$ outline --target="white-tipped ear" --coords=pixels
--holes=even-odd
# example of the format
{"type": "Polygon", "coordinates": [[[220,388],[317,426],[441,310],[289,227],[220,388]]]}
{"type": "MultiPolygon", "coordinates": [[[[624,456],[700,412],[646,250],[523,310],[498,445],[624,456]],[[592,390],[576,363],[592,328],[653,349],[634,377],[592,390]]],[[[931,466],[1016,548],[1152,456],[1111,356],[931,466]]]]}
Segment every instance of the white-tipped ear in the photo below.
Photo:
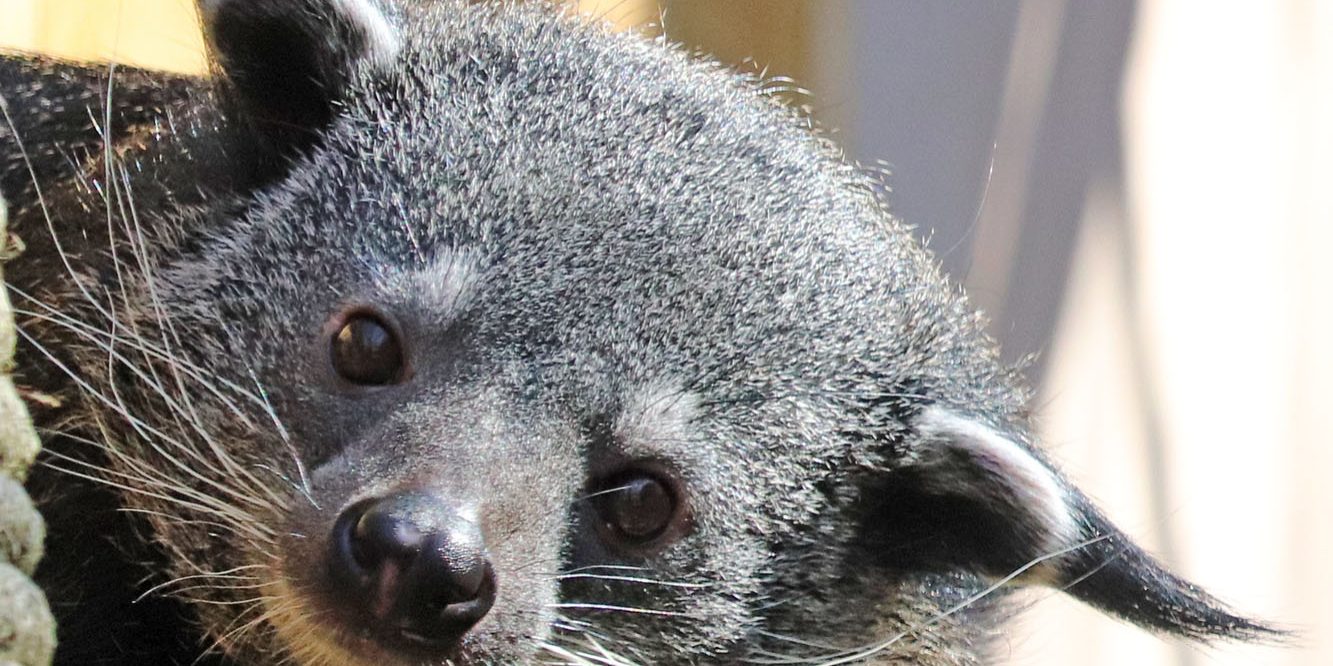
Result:
{"type": "Polygon", "coordinates": [[[348,96],[348,87],[360,72],[372,75],[391,64],[401,49],[399,30],[375,0],[199,0],[200,13],[216,68],[239,115],[270,135],[270,142],[282,153],[291,148],[300,149],[311,134],[327,125],[334,116],[336,103],[348,96]]]}
{"type": "Polygon", "coordinates": [[[917,444],[911,448],[915,458],[912,464],[920,469],[925,488],[931,491],[965,496],[1003,510],[1013,521],[1015,529],[1026,531],[1031,538],[1031,545],[1036,553],[1053,553],[1077,541],[1079,530],[1070,498],[1062,480],[1031,448],[979,421],[937,406],[931,406],[923,410],[916,421],[917,444]]]}
{"type": "Polygon", "coordinates": [[[263,17],[267,20],[283,20],[304,23],[316,34],[323,33],[332,39],[329,44],[354,58],[363,58],[375,64],[384,64],[392,60],[400,50],[399,32],[392,24],[382,7],[373,0],[198,0],[199,12],[205,26],[211,30],[219,21],[226,21],[229,14],[236,16],[263,17]]]}
{"type": "Polygon", "coordinates": [[[349,24],[357,26],[365,40],[364,57],[374,66],[385,66],[397,56],[401,46],[398,32],[391,24],[381,9],[370,0],[337,0],[337,4],[341,5],[341,14],[347,18],[349,24]]]}
{"type": "Polygon", "coordinates": [[[873,519],[868,525],[868,541],[883,544],[882,562],[905,570],[966,571],[994,580],[1042,584],[1058,588],[1087,603],[1141,625],[1197,639],[1216,637],[1269,638],[1281,635],[1265,625],[1236,615],[1196,586],[1174,575],[1120,531],[1018,434],[1006,432],[963,413],[935,405],[924,407],[909,423],[909,432],[896,462],[867,499],[871,502],[873,519]]]}
{"type": "Polygon", "coordinates": [[[889,472],[882,477],[868,498],[874,505],[869,538],[884,543],[885,564],[906,569],[965,570],[996,580],[1014,580],[1031,583],[1050,583],[1060,578],[1061,552],[1077,541],[1080,527],[1071,494],[1058,474],[1017,434],[1004,432],[982,420],[933,404],[923,408],[912,420],[889,472]]]}

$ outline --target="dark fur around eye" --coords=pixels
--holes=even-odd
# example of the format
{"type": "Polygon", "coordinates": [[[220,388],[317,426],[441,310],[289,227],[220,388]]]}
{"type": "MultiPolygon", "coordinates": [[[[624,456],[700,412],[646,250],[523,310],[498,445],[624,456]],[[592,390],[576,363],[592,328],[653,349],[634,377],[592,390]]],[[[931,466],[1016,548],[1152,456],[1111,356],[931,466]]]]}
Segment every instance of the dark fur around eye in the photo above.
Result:
{"type": "Polygon", "coordinates": [[[380,386],[401,382],[405,375],[405,362],[402,344],[393,328],[376,316],[368,314],[354,314],[347,319],[332,338],[330,351],[333,368],[341,378],[354,384],[365,386],[380,386]]]}

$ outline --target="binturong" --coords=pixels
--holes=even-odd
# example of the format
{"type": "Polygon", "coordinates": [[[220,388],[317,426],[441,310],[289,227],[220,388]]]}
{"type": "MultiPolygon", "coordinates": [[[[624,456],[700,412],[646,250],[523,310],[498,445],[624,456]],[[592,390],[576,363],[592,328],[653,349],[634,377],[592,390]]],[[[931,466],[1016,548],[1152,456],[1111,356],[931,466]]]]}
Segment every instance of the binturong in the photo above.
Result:
{"type": "Polygon", "coordinates": [[[1106,519],[1033,442],[1029,390],[1000,360],[978,314],[885,205],[882,188],[746,75],[540,4],[366,0],[203,0],[199,4],[215,71],[205,79],[13,56],[0,60],[0,180],[26,251],[5,268],[23,336],[18,364],[49,452],[29,485],[52,527],[40,581],[60,621],[58,662],[405,665],[917,664],[935,666],[988,663],[1019,586],[1047,586],[1149,630],[1193,640],[1273,638],[1278,632],[1237,614],[1161,565],[1106,519]]]}

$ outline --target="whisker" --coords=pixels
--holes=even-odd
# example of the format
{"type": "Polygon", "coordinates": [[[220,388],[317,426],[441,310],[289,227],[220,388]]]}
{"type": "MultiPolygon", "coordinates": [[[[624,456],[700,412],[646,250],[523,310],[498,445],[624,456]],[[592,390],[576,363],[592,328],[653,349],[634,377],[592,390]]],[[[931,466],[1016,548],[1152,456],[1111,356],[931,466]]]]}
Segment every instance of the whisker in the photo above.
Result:
{"type": "Polygon", "coordinates": [[[67,274],[88,303],[105,316],[106,312],[92,296],[75,272],[68,255],[61,244],[39,179],[29,153],[10,113],[8,105],[0,96],[0,113],[4,118],[28,173],[33,187],[33,191],[38,203],[57,254],[67,274]]]}
{"type": "Polygon", "coordinates": [[[559,580],[582,579],[590,579],[604,581],[633,583],[646,584],[667,587],[691,589],[704,589],[713,586],[705,583],[693,583],[655,580],[647,578],[623,576],[614,576],[590,574],[565,574],[555,576],[559,580]]]}
{"type": "MultiPolygon", "coordinates": [[[[100,402],[124,419],[149,447],[163,456],[170,464],[191,477],[244,503],[261,508],[275,508],[281,505],[282,500],[250,473],[243,470],[243,478],[252,482],[254,487],[267,493],[278,505],[270,505],[251,495],[242,492],[235,487],[207,477],[161,447],[159,442],[163,442],[206,466],[210,463],[194,449],[131,413],[117,393],[110,398],[101,393],[79,374],[70,368],[23,329],[19,329],[18,333],[75,383],[80,389],[100,402]]],[[[230,455],[215,442],[196,422],[196,430],[206,441],[216,456],[216,460],[230,469],[222,470],[222,478],[234,479],[233,475],[227,474],[238,467],[230,455]]],[[[112,453],[118,453],[113,449],[108,449],[112,453]]],[[[132,372],[136,368],[130,364],[132,372]]]]}
{"type": "Polygon", "coordinates": [[[622,606],[611,604],[583,603],[572,602],[560,602],[552,604],[547,604],[547,608],[606,611],[619,612],[633,614],[672,617],[679,617],[692,618],[697,616],[690,613],[655,609],[649,609],[627,606],[622,606]]]}
{"type": "Polygon", "coordinates": [[[819,662],[819,666],[838,666],[871,658],[887,649],[905,637],[930,627],[954,615],[994,593],[1036,566],[1079,550],[1107,539],[1110,535],[1101,535],[1043,555],[1031,560],[989,586],[929,619],[903,630],[887,640],[877,644],[826,657],[819,662]]]}
{"type": "Polygon", "coordinates": [[[160,590],[180,582],[202,579],[260,580],[255,576],[236,576],[238,572],[256,569],[267,569],[267,565],[245,565],[218,572],[207,572],[196,574],[176,577],[163,582],[148,589],[135,599],[135,603],[160,590]]]}

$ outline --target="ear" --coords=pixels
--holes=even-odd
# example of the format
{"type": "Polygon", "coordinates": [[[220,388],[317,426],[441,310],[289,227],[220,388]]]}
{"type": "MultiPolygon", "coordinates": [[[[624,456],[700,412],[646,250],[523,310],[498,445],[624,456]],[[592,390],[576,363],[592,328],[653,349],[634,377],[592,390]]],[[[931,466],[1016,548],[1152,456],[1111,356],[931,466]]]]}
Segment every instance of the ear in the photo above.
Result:
{"type": "Polygon", "coordinates": [[[1090,502],[1055,471],[1024,439],[965,414],[930,405],[916,415],[893,470],[879,479],[866,532],[890,565],[915,570],[967,570],[997,582],[1041,584],[1061,589],[1086,603],[1145,627],[1197,639],[1216,637],[1247,638],[1273,637],[1279,632],[1235,614],[1198,587],[1174,575],[1109,522],[1090,502]]]}
{"type": "Polygon", "coordinates": [[[307,147],[318,131],[324,129],[334,117],[336,105],[346,94],[349,83],[358,71],[387,65],[399,52],[399,32],[375,0],[200,0],[199,7],[207,41],[228,101],[267,138],[278,152],[287,153],[307,147]]]}

